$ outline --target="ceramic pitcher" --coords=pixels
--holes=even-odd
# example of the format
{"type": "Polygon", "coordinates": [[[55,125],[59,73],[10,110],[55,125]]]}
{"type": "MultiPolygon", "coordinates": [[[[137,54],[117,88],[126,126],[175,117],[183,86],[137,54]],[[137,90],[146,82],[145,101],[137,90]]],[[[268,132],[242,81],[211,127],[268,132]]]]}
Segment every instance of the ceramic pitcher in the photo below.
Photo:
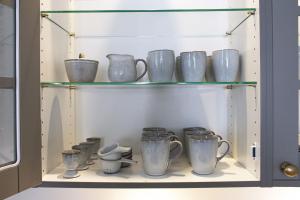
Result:
{"type": "Polygon", "coordinates": [[[144,172],[148,175],[153,176],[161,176],[166,174],[167,170],[170,165],[171,162],[176,159],[181,155],[182,151],[182,143],[179,141],[171,141],[169,137],[143,137],[142,140],[142,147],[141,147],[143,163],[144,172]],[[170,147],[174,143],[178,144],[179,147],[177,151],[172,152],[170,147]]]}
{"type": "Polygon", "coordinates": [[[133,56],[129,55],[111,54],[106,56],[109,60],[109,63],[108,76],[111,82],[132,82],[140,80],[146,73],[147,71],[147,64],[145,60],[141,59],[139,59],[135,60],[133,56]],[[137,66],[138,62],[140,62],[144,63],[145,69],[143,73],[138,78],[137,75],[137,66]]]}
{"type": "Polygon", "coordinates": [[[190,158],[193,170],[194,173],[202,175],[205,175],[214,173],[215,168],[218,162],[229,152],[230,146],[229,142],[222,140],[219,141],[219,138],[215,135],[195,135],[189,138],[189,146],[190,158]],[[222,144],[226,144],[227,146],[226,150],[222,155],[218,157],[217,155],[218,149],[222,144]]]}

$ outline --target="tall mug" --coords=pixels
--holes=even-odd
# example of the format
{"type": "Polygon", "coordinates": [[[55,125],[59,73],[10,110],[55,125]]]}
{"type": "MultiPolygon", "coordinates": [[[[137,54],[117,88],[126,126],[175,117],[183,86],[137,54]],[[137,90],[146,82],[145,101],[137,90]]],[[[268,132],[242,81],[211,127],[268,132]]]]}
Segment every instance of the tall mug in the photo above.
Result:
{"type": "Polygon", "coordinates": [[[189,146],[190,158],[193,170],[194,173],[202,175],[205,175],[214,173],[217,163],[229,152],[230,146],[229,142],[228,142],[224,140],[219,140],[219,137],[215,135],[197,135],[190,137],[189,138],[189,146]],[[218,149],[222,144],[226,144],[227,147],[225,152],[219,157],[217,155],[218,149]]]}
{"type": "Polygon", "coordinates": [[[233,82],[237,81],[239,68],[239,51],[234,49],[223,49],[225,50],[220,50],[214,51],[212,55],[213,63],[213,68],[215,75],[216,81],[219,82],[233,82]]]}
{"type": "Polygon", "coordinates": [[[181,67],[183,78],[185,82],[202,82],[204,81],[207,64],[207,56],[205,51],[195,51],[191,52],[183,52],[180,54],[181,62],[181,67]]]}
{"type": "Polygon", "coordinates": [[[152,82],[171,82],[175,68],[175,54],[173,50],[157,50],[153,51],[149,51],[147,59],[148,66],[148,70],[149,80],[152,82]]]}
{"type": "Polygon", "coordinates": [[[176,140],[171,142],[170,137],[142,137],[142,142],[141,149],[143,162],[143,166],[145,174],[152,176],[161,176],[166,174],[171,162],[176,159],[181,155],[183,149],[182,147],[182,143],[176,140]],[[178,148],[175,149],[177,150],[171,150],[170,146],[175,143],[178,144],[178,148]]]}

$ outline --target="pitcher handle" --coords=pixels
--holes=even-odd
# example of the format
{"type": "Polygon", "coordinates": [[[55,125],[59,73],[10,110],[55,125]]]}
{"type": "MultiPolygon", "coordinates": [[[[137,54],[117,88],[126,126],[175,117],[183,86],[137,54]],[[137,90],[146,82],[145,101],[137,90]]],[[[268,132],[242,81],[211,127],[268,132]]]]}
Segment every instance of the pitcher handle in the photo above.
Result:
{"type": "Polygon", "coordinates": [[[225,157],[228,153],[230,149],[230,145],[228,141],[224,140],[222,140],[218,142],[219,146],[218,144],[219,148],[224,142],[227,146],[227,147],[226,151],[223,153],[224,154],[219,157],[217,157],[217,162],[218,162],[225,157]]]}
{"type": "Polygon", "coordinates": [[[177,159],[178,158],[179,158],[183,151],[183,146],[181,142],[177,140],[173,141],[170,142],[170,147],[171,145],[176,143],[177,148],[176,148],[172,150],[170,150],[170,154],[169,158],[170,162],[171,162],[177,159]]]}
{"type": "Polygon", "coordinates": [[[137,81],[144,77],[147,72],[148,68],[147,62],[145,60],[141,59],[137,59],[135,62],[137,66],[138,62],[143,62],[145,67],[145,69],[143,73],[142,72],[142,76],[141,74],[136,80],[137,81]]]}

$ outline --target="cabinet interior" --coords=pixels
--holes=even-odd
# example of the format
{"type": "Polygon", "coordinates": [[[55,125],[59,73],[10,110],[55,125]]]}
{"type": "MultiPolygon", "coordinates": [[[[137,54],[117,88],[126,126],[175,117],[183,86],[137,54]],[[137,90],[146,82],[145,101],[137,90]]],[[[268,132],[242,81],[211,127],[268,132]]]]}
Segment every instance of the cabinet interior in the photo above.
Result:
{"type": "MultiPolygon", "coordinates": [[[[253,81],[258,83],[254,86],[242,85],[229,86],[208,84],[204,85],[140,85],[82,85],[71,87],[41,87],[42,149],[43,182],[96,182],[103,183],[112,182],[137,183],[160,182],[213,182],[260,181],[260,93],[259,4],[258,0],[249,1],[219,0],[215,1],[201,0],[189,0],[185,1],[175,0],[158,1],[134,0],[117,0],[108,2],[103,0],[85,1],[66,0],[62,1],[48,1],[41,3],[41,10],[102,10],[155,9],[256,8],[256,12],[230,35],[224,34],[240,23],[247,15],[247,11],[184,12],[116,13],[50,13],[49,17],[71,32],[75,32],[75,37],[71,37],[48,20],[41,17],[41,82],[68,82],[63,61],[68,58],[77,58],[80,53],[84,53],[86,58],[99,60],[99,65],[96,82],[108,82],[107,73],[108,62],[106,55],[112,53],[130,54],[137,58],[145,59],[148,51],[158,49],[173,49],[177,56],[184,51],[205,50],[209,56],[215,50],[233,48],[239,50],[241,55],[241,68],[239,81],[253,81]],[[216,173],[208,176],[197,176],[191,173],[191,169],[184,156],[172,164],[168,176],[157,179],[143,175],[142,163],[123,170],[118,175],[103,175],[98,162],[87,171],[80,172],[81,176],[75,179],[63,179],[62,151],[70,149],[72,145],[85,141],[88,137],[97,136],[103,139],[102,146],[117,143],[133,147],[134,158],[140,161],[140,138],[143,127],[154,127],[166,127],[182,137],[182,128],[187,127],[202,126],[210,129],[230,142],[231,146],[230,154],[217,165],[216,173]]],[[[147,82],[149,77],[145,76],[140,82],[147,82]]],[[[213,81],[208,74],[207,81],[213,81]]]]}

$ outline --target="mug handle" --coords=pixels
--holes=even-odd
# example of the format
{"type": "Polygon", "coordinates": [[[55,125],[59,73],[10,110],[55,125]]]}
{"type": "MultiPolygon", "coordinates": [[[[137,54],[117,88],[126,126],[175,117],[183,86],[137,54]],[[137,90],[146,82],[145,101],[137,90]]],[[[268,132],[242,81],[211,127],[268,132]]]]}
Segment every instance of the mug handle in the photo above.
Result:
{"type": "MultiPolygon", "coordinates": [[[[214,135],[218,137],[221,142],[223,139],[220,135],[216,135],[215,132],[211,131],[208,131],[213,135],[214,135]]],[[[219,142],[218,144],[218,148],[219,147],[223,144],[219,142]]]]}
{"type": "MultiPolygon", "coordinates": [[[[170,131],[167,132],[172,135],[169,136],[169,137],[171,141],[178,140],[179,140],[179,137],[174,133],[176,132],[170,131]]],[[[176,146],[177,146],[177,145],[176,144],[176,146]]]]}
{"type": "Polygon", "coordinates": [[[230,145],[228,141],[224,140],[222,140],[217,143],[219,144],[218,147],[220,147],[224,142],[227,146],[227,148],[226,151],[223,153],[224,154],[219,157],[217,157],[217,162],[218,162],[225,157],[228,153],[230,149],[230,145]]]}
{"type": "Polygon", "coordinates": [[[136,80],[137,81],[141,79],[143,77],[144,77],[147,72],[148,68],[147,62],[145,60],[141,59],[137,59],[136,61],[135,59],[135,63],[137,66],[138,62],[143,62],[145,67],[145,69],[143,73],[142,72],[142,76],[141,74],[136,80]]]}
{"type": "Polygon", "coordinates": [[[173,146],[171,145],[176,143],[176,148],[175,148],[171,150],[170,149],[170,154],[169,159],[171,163],[172,161],[177,159],[178,158],[179,158],[182,153],[183,149],[183,146],[181,142],[177,140],[173,141],[170,141],[170,146],[173,146]]]}

